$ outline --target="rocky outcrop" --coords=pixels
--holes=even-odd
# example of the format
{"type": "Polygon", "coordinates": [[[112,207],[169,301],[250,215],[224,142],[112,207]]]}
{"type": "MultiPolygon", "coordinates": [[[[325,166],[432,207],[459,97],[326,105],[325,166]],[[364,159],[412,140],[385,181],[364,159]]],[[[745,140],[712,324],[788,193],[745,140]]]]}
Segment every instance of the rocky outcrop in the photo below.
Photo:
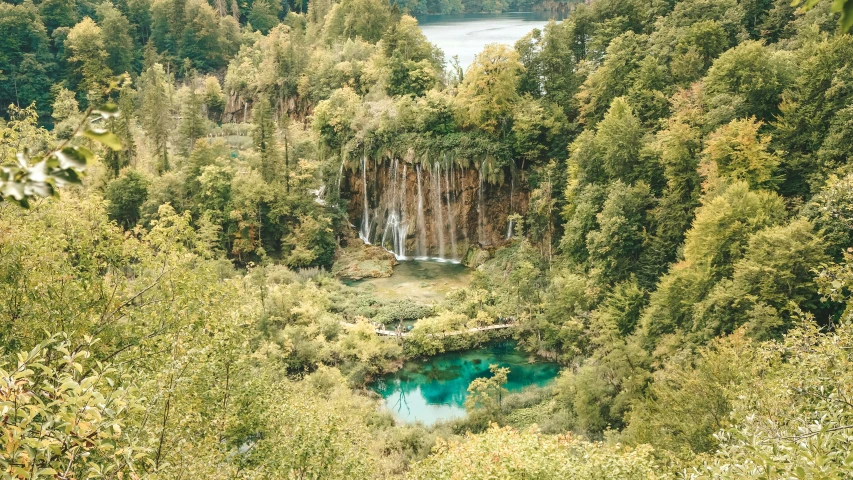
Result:
{"type": "Polygon", "coordinates": [[[393,272],[393,267],[398,264],[394,254],[378,246],[365,244],[354,233],[345,240],[345,245],[339,248],[331,271],[337,278],[352,280],[359,280],[365,278],[377,278],[390,277],[393,272]]]}
{"type": "Polygon", "coordinates": [[[508,168],[497,174],[505,180],[493,184],[482,180],[477,167],[464,168],[445,160],[427,164],[409,162],[400,159],[379,161],[364,157],[362,163],[343,177],[340,187],[342,197],[347,198],[349,217],[362,239],[374,245],[380,245],[396,254],[397,258],[428,257],[459,261],[463,259],[471,246],[489,247],[503,243],[508,236],[510,214],[525,212],[529,201],[529,192],[518,178],[520,174],[511,175],[508,168]]]}
{"type": "Polygon", "coordinates": [[[492,254],[489,250],[478,245],[470,245],[466,253],[462,260],[462,264],[470,268],[476,268],[483,264],[491,258],[492,254]]]}

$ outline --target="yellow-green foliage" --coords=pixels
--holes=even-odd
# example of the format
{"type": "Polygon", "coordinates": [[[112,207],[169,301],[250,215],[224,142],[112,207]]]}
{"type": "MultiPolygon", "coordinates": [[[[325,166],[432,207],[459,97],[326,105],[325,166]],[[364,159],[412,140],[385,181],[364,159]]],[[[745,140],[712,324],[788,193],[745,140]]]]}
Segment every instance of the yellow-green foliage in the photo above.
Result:
{"type": "Polygon", "coordinates": [[[450,442],[439,440],[432,455],[423,461],[415,464],[408,477],[412,479],[481,479],[506,480],[523,478],[538,479],[610,479],[633,480],[664,479],[670,477],[654,462],[651,447],[628,448],[617,444],[592,443],[578,439],[570,435],[558,436],[544,435],[533,430],[522,432],[506,427],[493,426],[482,434],[469,434],[462,440],[450,442]]]}
{"type": "Polygon", "coordinates": [[[148,466],[148,452],[133,430],[133,417],[140,414],[145,407],[132,370],[103,366],[93,361],[88,350],[72,349],[72,344],[58,335],[41,343],[28,352],[21,352],[15,360],[8,358],[0,362],[0,412],[2,416],[3,433],[0,438],[0,479],[69,478],[115,478],[148,466]]]}

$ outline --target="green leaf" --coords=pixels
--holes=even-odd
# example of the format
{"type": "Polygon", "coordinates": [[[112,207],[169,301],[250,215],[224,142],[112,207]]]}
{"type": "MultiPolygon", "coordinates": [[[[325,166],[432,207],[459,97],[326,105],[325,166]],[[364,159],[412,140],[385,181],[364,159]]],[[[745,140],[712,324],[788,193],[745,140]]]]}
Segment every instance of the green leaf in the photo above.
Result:
{"type": "Polygon", "coordinates": [[[841,13],[841,32],[844,33],[848,32],[853,26],[853,0],[846,0],[842,8],[841,13]]]}
{"type": "Polygon", "coordinates": [[[113,118],[119,116],[119,109],[117,105],[113,103],[108,103],[98,107],[94,112],[101,115],[105,119],[113,118]]]}
{"type": "Polygon", "coordinates": [[[24,184],[17,182],[4,182],[0,187],[0,195],[7,198],[11,198],[19,202],[25,198],[24,191],[24,184]]]}
{"type": "Polygon", "coordinates": [[[86,168],[87,156],[76,147],[66,147],[55,153],[56,156],[59,160],[60,168],[64,169],[73,168],[86,168]]]}
{"type": "Polygon", "coordinates": [[[121,144],[117,136],[106,130],[87,128],[83,133],[84,136],[103,144],[115,151],[121,150],[121,144]]]}

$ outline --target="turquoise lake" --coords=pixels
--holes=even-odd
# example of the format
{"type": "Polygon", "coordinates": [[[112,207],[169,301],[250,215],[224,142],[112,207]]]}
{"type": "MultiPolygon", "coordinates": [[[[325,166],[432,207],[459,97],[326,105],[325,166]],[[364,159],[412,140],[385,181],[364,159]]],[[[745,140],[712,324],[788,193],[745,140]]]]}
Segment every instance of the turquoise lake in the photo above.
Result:
{"type": "Polygon", "coordinates": [[[406,362],[402,369],[375,382],[371,388],[383,397],[385,406],[398,420],[408,423],[421,422],[428,425],[465,416],[464,404],[469,383],[475,378],[490,377],[489,366],[495,364],[510,368],[506,388],[511,392],[517,392],[530,385],[544,386],[553,380],[559,372],[559,367],[556,363],[542,362],[531,363],[527,355],[517,350],[514,342],[500,342],[473,350],[441,354],[423,360],[406,362]]]}

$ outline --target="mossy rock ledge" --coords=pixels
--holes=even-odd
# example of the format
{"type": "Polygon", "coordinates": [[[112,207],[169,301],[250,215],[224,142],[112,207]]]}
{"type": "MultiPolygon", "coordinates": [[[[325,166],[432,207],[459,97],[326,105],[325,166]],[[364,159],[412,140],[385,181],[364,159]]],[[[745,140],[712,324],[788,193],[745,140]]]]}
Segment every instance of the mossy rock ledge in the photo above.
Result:
{"type": "Polygon", "coordinates": [[[347,247],[338,250],[336,259],[331,271],[337,278],[352,280],[359,280],[365,278],[377,278],[390,277],[393,272],[393,267],[398,264],[394,254],[377,245],[367,245],[357,239],[353,241],[349,241],[347,247]]]}
{"type": "Polygon", "coordinates": [[[476,244],[471,244],[462,260],[462,264],[470,268],[477,268],[492,257],[492,252],[488,249],[476,244]]]}

